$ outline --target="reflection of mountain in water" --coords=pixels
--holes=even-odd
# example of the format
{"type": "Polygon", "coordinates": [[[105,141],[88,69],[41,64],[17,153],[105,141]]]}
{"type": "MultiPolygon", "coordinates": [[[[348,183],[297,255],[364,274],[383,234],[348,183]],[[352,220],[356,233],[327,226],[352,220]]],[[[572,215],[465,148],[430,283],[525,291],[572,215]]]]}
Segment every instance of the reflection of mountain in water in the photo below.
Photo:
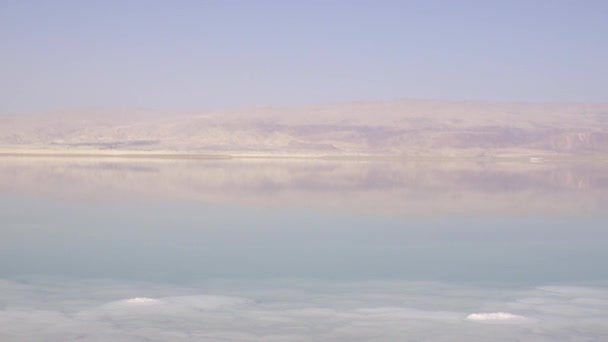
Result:
{"type": "Polygon", "coordinates": [[[54,159],[12,158],[4,157],[0,166],[0,192],[76,200],[119,200],[138,201],[191,200],[218,203],[235,203],[250,206],[279,207],[308,207],[317,209],[415,215],[476,214],[523,215],[544,213],[560,215],[601,214],[608,212],[608,163],[532,163],[516,162],[483,164],[471,162],[411,162],[392,160],[271,160],[249,159],[205,160],[190,161],[105,159],[54,159]]]}

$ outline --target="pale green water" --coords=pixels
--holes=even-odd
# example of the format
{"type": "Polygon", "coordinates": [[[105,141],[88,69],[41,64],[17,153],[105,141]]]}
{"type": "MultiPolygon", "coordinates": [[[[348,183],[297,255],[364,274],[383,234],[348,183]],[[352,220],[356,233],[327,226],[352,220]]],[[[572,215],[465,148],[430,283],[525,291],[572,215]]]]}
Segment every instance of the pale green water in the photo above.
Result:
{"type": "Polygon", "coordinates": [[[72,340],[335,341],[467,340],[602,340],[608,338],[608,277],[607,180],[606,165],[463,165],[317,161],[305,162],[221,161],[199,162],[110,162],[7,159],[0,169],[3,179],[0,186],[0,341],[72,340]]]}

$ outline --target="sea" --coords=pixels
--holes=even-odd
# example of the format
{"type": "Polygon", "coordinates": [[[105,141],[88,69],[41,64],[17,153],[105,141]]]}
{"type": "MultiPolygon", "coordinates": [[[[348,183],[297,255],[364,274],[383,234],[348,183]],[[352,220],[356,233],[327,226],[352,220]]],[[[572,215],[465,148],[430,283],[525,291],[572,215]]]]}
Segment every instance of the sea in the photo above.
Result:
{"type": "Polygon", "coordinates": [[[608,341],[608,162],[594,160],[472,160],[408,158],[197,158],[94,156],[0,156],[0,341],[522,341],[608,341]]]}

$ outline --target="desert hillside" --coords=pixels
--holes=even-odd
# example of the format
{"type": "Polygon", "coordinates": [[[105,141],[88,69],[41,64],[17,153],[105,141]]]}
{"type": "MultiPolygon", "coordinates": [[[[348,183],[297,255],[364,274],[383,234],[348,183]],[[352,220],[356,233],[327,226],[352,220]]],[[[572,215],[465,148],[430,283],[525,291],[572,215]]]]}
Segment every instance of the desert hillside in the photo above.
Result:
{"type": "Polygon", "coordinates": [[[415,100],[328,105],[304,108],[278,108],[268,107],[219,112],[195,113],[148,113],[140,111],[81,111],[13,116],[0,116],[0,150],[6,152],[44,151],[81,152],[144,151],[234,155],[317,155],[338,156],[342,155],[375,156],[466,156],[470,157],[515,156],[600,156],[608,154],[608,105],[562,104],[525,104],[415,100]]]}

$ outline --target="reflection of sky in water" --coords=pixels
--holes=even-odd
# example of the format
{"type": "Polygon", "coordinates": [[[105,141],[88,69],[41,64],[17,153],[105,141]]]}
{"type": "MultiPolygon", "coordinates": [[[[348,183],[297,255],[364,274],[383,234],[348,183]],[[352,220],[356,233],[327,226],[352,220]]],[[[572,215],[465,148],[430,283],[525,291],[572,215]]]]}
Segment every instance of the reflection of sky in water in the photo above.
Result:
{"type": "Polygon", "coordinates": [[[403,336],[451,341],[455,335],[470,340],[596,338],[608,337],[604,323],[608,318],[608,266],[606,218],[601,214],[605,193],[595,172],[562,174],[554,169],[544,170],[555,178],[535,186],[534,177],[515,169],[505,182],[519,186],[494,186],[487,170],[460,170],[457,177],[412,185],[402,179],[418,178],[422,170],[388,168],[389,175],[379,175],[380,169],[366,164],[363,177],[356,167],[338,172],[334,189],[321,191],[322,181],[311,181],[310,172],[291,165],[284,175],[276,164],[271,171],[285,179],[279,183],[221,166],[227,175],[249,175],[243,180],[217,178],[222,172],[211,171],[226,189],[225,193],[211,181],[188,178],[187,168],[167,180],[157,174],[170,172],[170,164],[158,169],[144,162],[108,169],[89,166],[93,172],[102,172],[97,180],[71,171],[57,162],[49,177],[42,177],[38,166],[15,165],[27,176],[5,173],[16,182],[4,181],[0,201],[0,294],[0,340],[55,339],[111,340],[127,336],[129,341],[155,337],[159,340],[304,341],[403,340],[403,336]],[[171,187],[185,192],[184,182],[211,193],[207,196],[162,196],[171,187]],[[391,210],[358,211],[366,200],[350,198],[372,193],[379,209],[384,199],[391,210]],[[127,188],[142,191],[154,178],[161,190],[136,199],[124,195],[127,188]],[[551,214],[554,209],[567,206],[568,197],[583,201],[575,212],[551,214]],[[522,210],[521,198],[561,202],[552,204],[532,203],[539,213],[522,210]],[[261,199],[283,198],[269,207],[251,198],[261,188],[271,189],[261,199]],[[65,188],[66,198],[53,181],[67,186],[61,175],[83,190],[65,188]],[[435,189],[442,185],[456,197],[448,210],[449,198],[435,189]],[[39,193],[18,183],[27,180],[41,184],[39,193]],[[494,212],[510,203],[520,209],[500,215],[494,212]],[[135,186],[142,169],[154,176],[135,186]],[[468,215],[477,204],[489,206],[477,215],[468,215]],[[424,211],[419,215],[402,207],[409,204],[424,211]],[[499,205],[483,204],[483,199],[503,201],[499,205]],[[336,203],[337,210],[324,210],[325,203],[336,203]],[[477,188],[459,180],[476,179],[477,188]],[[407,200],[395,204],[400,190],[407,200]],[[217,192],[225,200],[213,201],[217,192]],[[95,188],[105,195],[94,196],[95,188]],[[435,191],[417,198],[431,188],[435,191]],[[373,177],[383,181],[369,183],[373,177]]]}
{"type": "Polygon", "coordinates": [[[608,259],[608,250],[604,246],[608,233],[603,227],[605,221],[595,218],[408,218],[335,214],[293,209],[277,210],[197,203],[112,204],[58,203],[36,200],[4,198],[3,211],[16,212],[26,207],[35,222],[5,222],[3,238],[0,242],[0,269],[5,273],[44,273],[111,277],[115,275],[132,278],[163,277],[167,279],[204,278],[225,276],[270,277],[317,277],[334,279],[401,278],[417,280],[496,280],[513,282],[605,279],[608,274],[608,268],[596,261],[608,259]]]}

